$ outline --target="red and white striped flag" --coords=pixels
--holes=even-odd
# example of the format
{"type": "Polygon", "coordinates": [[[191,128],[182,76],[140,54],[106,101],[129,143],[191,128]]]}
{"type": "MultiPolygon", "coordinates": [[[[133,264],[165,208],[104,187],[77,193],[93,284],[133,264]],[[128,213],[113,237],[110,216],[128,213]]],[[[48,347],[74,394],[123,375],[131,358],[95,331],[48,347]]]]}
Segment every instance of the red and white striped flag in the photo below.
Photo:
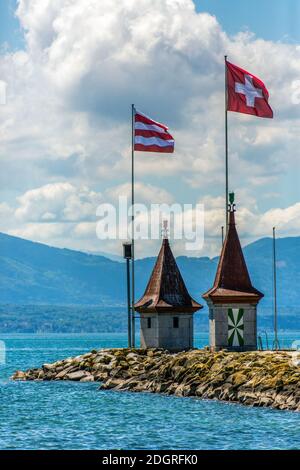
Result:
{"type": "Polygon", "coordinates": [[[163,124],[157,122],[148,117],[144,114],[136,110],[135,109],[134,136],[134,150],[137,151],[151,152],[172,153],[174,152],[174,139],[168,131],[168,127],[163,124]]]}

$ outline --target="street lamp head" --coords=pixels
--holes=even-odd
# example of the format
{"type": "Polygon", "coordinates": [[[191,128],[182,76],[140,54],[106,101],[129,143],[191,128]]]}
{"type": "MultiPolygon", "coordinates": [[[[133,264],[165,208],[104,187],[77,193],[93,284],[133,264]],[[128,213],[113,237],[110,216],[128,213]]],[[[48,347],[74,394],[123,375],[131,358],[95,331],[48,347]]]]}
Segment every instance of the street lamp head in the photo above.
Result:
{"type": "Polygon", "coordinates": [[[124,259],[132,259],[132,243],[128,242],[127,243],[123,243],[123,255],[124,259]]]}

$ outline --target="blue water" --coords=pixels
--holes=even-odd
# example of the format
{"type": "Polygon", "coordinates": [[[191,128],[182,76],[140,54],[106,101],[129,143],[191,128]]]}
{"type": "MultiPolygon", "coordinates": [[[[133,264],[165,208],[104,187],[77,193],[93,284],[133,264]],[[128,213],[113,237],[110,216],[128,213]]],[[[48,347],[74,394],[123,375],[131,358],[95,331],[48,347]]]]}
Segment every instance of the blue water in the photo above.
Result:
{"type": "MultiPolygon", "coordinates": [[[[6,346],[6,364],[0,367],[0,449],[203,449],[300,449],[300,413],[253,408],[192,398],[180,398],[144,393],[136,394],[128,392],[99,391],[97,383],[53,382],[12,382],[7,379],[17,369],[24,369],[70,356],[78,355],[94,348],[126,346],[126,335],[119,334],[85,335],[19,335],[0,335],[6,346]]],[[[287,346],[295,340],[300,339],[300,334],[290,334],[286,333],[283,338],[287,346]]],[[[206,334],[197,336],[195,344],[199,347],[208,343],[206,334]]]]}

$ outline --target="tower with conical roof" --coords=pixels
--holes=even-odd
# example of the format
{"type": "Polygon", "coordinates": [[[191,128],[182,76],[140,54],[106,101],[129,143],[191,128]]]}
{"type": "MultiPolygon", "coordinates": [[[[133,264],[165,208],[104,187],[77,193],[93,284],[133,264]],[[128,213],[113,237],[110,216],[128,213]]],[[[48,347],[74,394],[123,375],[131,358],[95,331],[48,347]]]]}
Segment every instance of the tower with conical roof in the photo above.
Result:
{"type": "Polygon", "coordinates": [[[188,292],[170,247],[169,241],[165,233],[160,251],[144,294],[142,298],[135,304],[135,310],[140,313],[140,326],[141,348],[161,348],[173,351],[185,350],[193,348],[193,313],[204,307],[192,299],[188,292]]]}
{"type": "Polygon", "coordinates": [[[263,295],[252,285],[236,228],[235,219],[235,211],[234,196],[232,192],[230,195],[229,214],[229,223],[227,235],[224,242],[213,287],[203,295],[209,307],[210,343],[211,349],[215,350],[226,349],[236,351],[257,350],[257,306],[263,295]]]}

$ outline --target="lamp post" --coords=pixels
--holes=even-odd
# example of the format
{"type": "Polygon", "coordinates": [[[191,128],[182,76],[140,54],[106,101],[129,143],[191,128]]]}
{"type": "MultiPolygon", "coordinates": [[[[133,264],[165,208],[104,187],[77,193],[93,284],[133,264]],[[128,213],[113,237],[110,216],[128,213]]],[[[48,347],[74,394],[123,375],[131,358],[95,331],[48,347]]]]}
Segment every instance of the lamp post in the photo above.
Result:
{"type": "Polygon", "coordinates": [[[278,322],[277,301],[277,288],[276,259],[276,229],[277,228],[273,227],[273,285],[274,307],[274,338],[275,336],[274,342],[274,346],[275,350],[279,350],[278,329],[278,322]]]}
{"type": "Polygon", "coordinates": [[[126,266],[127,288],[127,303],[128,325],[128,347],[130,348],[132,344],[131,339],[131,309],[130,278],[130,261],[132,258],[132,244],[128,242],[123,244],[123,256],[126,261],[126,266]]]}

